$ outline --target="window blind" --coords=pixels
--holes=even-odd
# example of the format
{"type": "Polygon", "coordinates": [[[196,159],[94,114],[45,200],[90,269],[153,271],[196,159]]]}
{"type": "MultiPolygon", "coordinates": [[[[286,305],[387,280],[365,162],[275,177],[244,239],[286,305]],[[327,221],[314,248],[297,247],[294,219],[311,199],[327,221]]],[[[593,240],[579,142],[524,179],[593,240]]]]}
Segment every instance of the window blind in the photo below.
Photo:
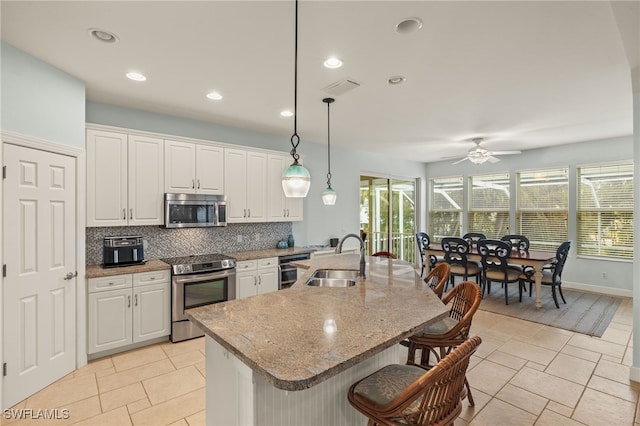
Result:
{"type": "Polygon", "coordinates": [[[509,234],[510,184],[508,173],[473,176],[469,177],[470,185],[470,206],[468,215],[469,232],[479,232],[484,234],[491,239],[498,239],[504,235],[509,234]]]}
{"type": "Polygon", "coordinates": [[[430,180],[430,198],[429,221],[429,228],[428,232],[433,242],[440,242],[442,237],[451,236],[461,236],[463,203],[463,179],[461,176],[453,177],[435,178],[430,180]]]}
{"type": "Polygon", "coordinates": [[[517,173],[517,196],[516,233],[529,237],[532,250],[555,251],[560,244],[568,239],[568,217],[569,195],[568,168],[530,171],[517,173]]]}
{"type": "Polygon", "coordinates": [[[577,246],[578,254],[625,259],[633,259],[633,164],[623,164],[579,167],[577,171],[577,246]]]}

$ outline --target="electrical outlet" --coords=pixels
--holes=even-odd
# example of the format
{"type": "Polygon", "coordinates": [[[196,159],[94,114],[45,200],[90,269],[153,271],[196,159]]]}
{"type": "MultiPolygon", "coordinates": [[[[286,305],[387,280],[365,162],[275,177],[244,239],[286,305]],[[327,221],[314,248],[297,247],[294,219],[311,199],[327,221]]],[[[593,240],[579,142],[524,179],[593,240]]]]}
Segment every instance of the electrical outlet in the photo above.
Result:
{"type": "Polygon", "coordinates": [[[242,235],[238,235],[237,237],[237,241],[238,243],[242,243],[243,241],[243,237],[242,235]]]}

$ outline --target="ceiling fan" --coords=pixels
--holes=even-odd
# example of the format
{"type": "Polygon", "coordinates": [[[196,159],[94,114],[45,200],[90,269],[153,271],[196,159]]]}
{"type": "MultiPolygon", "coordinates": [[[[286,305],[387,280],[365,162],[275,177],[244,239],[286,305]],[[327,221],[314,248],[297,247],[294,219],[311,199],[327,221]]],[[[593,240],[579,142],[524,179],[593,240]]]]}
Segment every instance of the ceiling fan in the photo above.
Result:
{"type": "MultiPolygon", "coordinates": [[[[475,147],[469,150],[466,156],[453,163],[453,164],[457,164],[467,160],[475,164],[482,164],[488,161],[489,162],[494,163],[501,160],[495,156],[502,155],[506,155],[521,154],[521,151],[517,150],[507,151],[490,151],[480,146],[480,144],[485,138],[478,137],[470,140],[471,142],[475,143],[475,147]]],[[[455,158],[460,158],[458,157],[448,157],[448,159],[455,158]]]]}

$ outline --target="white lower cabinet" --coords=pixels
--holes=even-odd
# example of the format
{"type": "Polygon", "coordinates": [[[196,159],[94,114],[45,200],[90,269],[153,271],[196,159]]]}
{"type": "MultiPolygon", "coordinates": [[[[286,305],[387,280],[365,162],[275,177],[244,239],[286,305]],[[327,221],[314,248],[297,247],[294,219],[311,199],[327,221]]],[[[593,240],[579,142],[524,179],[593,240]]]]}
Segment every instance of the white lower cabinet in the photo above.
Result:
{"type": "Polygon", "coordinates": [[[237,262],[236,267],[236,295],[237,299],[279,290],[279,282],[278,257],[269,258],[254,260],[237,262]]]}
{"type": "Polygon", "coordinates": [[[170,335],[170,271],[164,270],[88,279],[88,354],[101,352],[160,337],[170,335]]]}

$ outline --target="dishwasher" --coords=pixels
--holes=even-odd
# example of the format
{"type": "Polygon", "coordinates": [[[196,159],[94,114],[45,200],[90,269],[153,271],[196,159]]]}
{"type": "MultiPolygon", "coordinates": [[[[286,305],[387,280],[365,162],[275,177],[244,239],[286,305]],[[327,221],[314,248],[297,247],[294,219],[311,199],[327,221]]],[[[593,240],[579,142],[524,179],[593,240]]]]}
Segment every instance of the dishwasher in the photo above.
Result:
{"type": "Polygon", "coordinates": [[[289,255],[279,256],[279,268],[280,272],[279,287],[280,290],[285,289],[290,287],[294,284],[297,279],[297,268],[289,263],[296,261],[306,260],[310,259],[310,253],[300,253],[289,255]]]}

